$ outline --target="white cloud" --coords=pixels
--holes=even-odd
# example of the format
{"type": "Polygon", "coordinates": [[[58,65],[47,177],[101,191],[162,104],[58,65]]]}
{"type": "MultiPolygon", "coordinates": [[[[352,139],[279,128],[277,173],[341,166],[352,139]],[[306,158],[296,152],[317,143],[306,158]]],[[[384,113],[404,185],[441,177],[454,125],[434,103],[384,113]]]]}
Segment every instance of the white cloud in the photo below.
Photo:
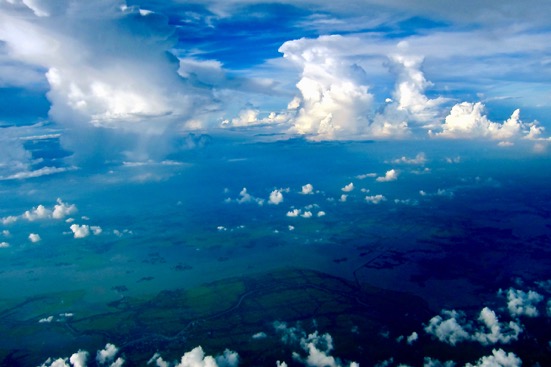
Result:
{"type": "Polygon", "coordinates": [[[341,190],[344,192],[350,192],[354,190],[354,185],[352,182],[344,186],[341,190]]]}
{"type": "Polygon", "coordinates": [[[326,212],[324,211],[320,211],[317,213],[317,217],[322,217],[326,215],[326,212]]]}
{"type": "Polygon", "coordinates": [[[348,195],[344,194],[342,194],[339,199],[340,202],[346,202],[348,197],[348,195]]]}
{"type": "Polygon", "coordinates": [[[252,339],[256,339],[255,340],[259,339],[263,339],[267,338],[267,334],[264,332],[259,332],[252,335],[252,339]]]}
{"type": "Polygon", "coordinates": [[[428,357],[424,357],[424,360],[423,367],[455,367],[456,363],[452,361],[441,362],[440,360],[435,359],[428,357]]]}
{"type": "Polygon", "coordinates": [[[53,211],[52,216],[55,219],[62,219],[77,212],[77,208],[75,204],[69,204],[65,203],[59,198],[58,197],[57,202],[57,203],[54,207],[53,211]]]}
{"type": "Polygon", "coordinates": [[[427,162],[426,156],[423,152],[419,152],[414,158],[410,158],[403,156],[401,158],[395,159],[391,163],[400,164],[423,165],[427,162]]]}
{"type": "MultiPolygon", "coordinates": [[[[190,351],[185,353],[181,358],[179,363],[175,364],[174,367],[236,367],[239,362],[239,357],[237,353],[226,349],[223,354],[216,357],[206,355],[200,345],[190,351]]],[[[169,367],[173,365],[163,360],[157,352],[149,361],[148,364],[155,363],[156,366],[161,367],[169,367]]]]}
{"type": "Polygon", "coordinates": [[[28,237],[31,242],[36,243],[40,241],[41,241],[41,239],[40,235],[34,233],[30,233],[28,237]]]}
{"type": "Polygon", "coordinates": [[[302,186],[302,189],[301,194],[307,195],[309,194],[313,194],[313,185],[309,184],[305,184],[307,185],[302,186]]]}
{"type": "Polygon", "coordinates": [[[2,219],[2,224],[4,225],[8,225],[16,222],[18,218],[19,217],[13,216],[8,216],[3,218],[2,219]]]}
{"type": "Polygon", "coordinates": [[[50,323],[54,320],[54,316],[50,316],[43,318],[39,319],[38,323],[50,323]]]}
{"type": "Polygon", "coordinates": [[[78,352],[73,354],[71,356],[69,360],[71,364],[75,367],[86,367],[87,365],[87,360],[89,355],[90,354],[86,351],[79,350],[78,352]]]}
{"type": "MultiPolygon", "coordinates": [[[[265,200],[260,198],[255,197],[248,193],[247,188],[244,187],[240,192],[239,194],[239,198],[235,199],[235,203],[236,202],[240,204],[247,203],[256,203],[261,206],[263,205],[265,200]]],[[[227,201],[225,202],[230,202],[233,200],[229,198],[225,200],[227,201]]]]}
{"type": "Polygon", "coordinates": [[[523,137],[531,139],[537,138],[542,131],[535,122],[529,123],[525,123],[520,120],[520,109],[515,110],[509,119],[501,123],[494,122],[490,121],[485,113],[485,106],[480,102],[473,103],[465,102],[453,106],[449,114],[445,119],[445,123],[441,127],[442,131],[431,135],[438,137],[451,138],[487,138],[497,140],[517,139],[523,137]]]}
{"type": "Polygon", "coordinates": [[[376,195],[368,196],[365,197],[365,200],[369,203],[374,204],[378,204],[384,201],[386,201],[386,199],[383,195],[379,194],[376,195]]]}
{"type": "Polygon", "coordinates": [[[306,211],[302,213],[301,216],[301,217],[306,218],[311,218],[313,215],[311,211],[306,211]]]}
{"type": "Polygon", "coordinates": [[[3,241],[4,242],[0,242],[0,248],[7,248],[11,245],[7,242],[3,241]]]}
{"type": "Polygon", "coordinates": [[[417,332],[412,332],[406,339],[407,343],[410,345],[411,345],[416,341],[418,340],[418,336],[419,337],[417,332]]]}
{"type": "Polygon", "coordinates": [[[292,210],[287,212],[286,216],[289,217],[298,217],[301,212],[301,210],[299,209],[294,209],[292,210]]]}
{"type": "Polygon", "coordinates": [[[333,35],[323,36],[316,39],[301,39],[285,42],[279,49],[285,58],[302,68],[301,80],[296,85],[301,95],[289,105],[296,108],[297,113],[294,123],[293,131],[311,137],[316,140],[354,138],[354,134],[363,130],[368,123],[367,117],[371,108],[373,96],[368,92],[368,87],[363,81],[365,72],[359,65],[349,61],[342,55],[351,44],[358,41],[352,38],[333,35]]]}
{"type": "Polygon", "coordinates": [[[74,238],[84,238],[89,236],[90,234],[90,228],[88,225],[84,225],[72,224],[70,228],[74,235],[74,238]]]}
{"type": "Polygon", "coordinates": [[[523,331],[520,325],[512,321],[507,326],[500,324],[495,312],[485,306],[480,313],[479,320],[489,331],[489,333],[478,331],[472,336],[472,339],[478,341],[483,345],[489,345],[497,343],[501,343],[506,344],[518,339],[519,334],[523,331]]]}
{"type": "Polygon", "coordinates": [[[492,351],[492,355],[483,357],[479,359],[475,365],[468,363],[464,367],[521,367],[522,363],[521,359],[511,352],[507,353],[501,349],[498,350],[494,349],[492,351]]]}
{"type": "Polygon", "coordinates": [[[281,191],[276,189],[271,192],[269,198],[269,202],[270,204],[279,205],[282,201],[283,203],[283,195],[281,191]]]}
{"type": "Polygon", "coordinates": [[[531,290],[527,292],[521,290],[517,290],[510,288],[507,292],[507,298],[508,302],[507,306],[511,316],[516,317],[520,316],[535,317],[539,315],[538,311],[537,306],[543,300],[543,296],[536,292],[531,290]]]}
{"type": "Polygon", "coordinates": [[[367,174],[362,174],[355,176],[356,178],[361,180],[372,177],[376,177],[378,175],[375,173],[365,173],[367,174]]]}
{"type": "Polygon", "coordinates": [[[48,209],[46,208],[42,205],[39,205],[31,210],[26,211],[22,214],[22,218],[23,218],[29,221],[35,221],[35,220],[48,218],[50,217],[52,212],[48,209]]]}
{"type": "Polygon", "coordinates": [[[9,230],[3,230],[2,233],[3,236],[6,237],[10,237],[11,235],[11,234],[9,230]]]}
{"type": "Polygon", "coordinates": [[[462,341],[470,340],[470,335],[461,324],[461,320],[458,323],[458,319],[463,320],[464,315],[454,310],[443,310],[442,315],[438,315],[432,318],[429,323],[425,328],[425,331],[429,334],[433,335],[443,342],[454,345],[462,341]]]}
{"type": "Polygon", "coordinates": [[[388,182],[397,180],[398,176],[398,172],[396,170],[392,169],[385,173],[385,176],[381,176],[376,178],[376,181],[379,182],[388,182]]]}
{"type": "Polygon", "coordinates": [[[289,231],[293,231],[295,228],[294,226],[290,225],[289,224],[288,229],[289,231]]]}
{"type": "Polygon", "coordinates": [[[96,357],[96,361],[101,364],[109,363],[113,361],[119,349],[113,344],[109,343],[107,343],[104,349],[100,350],[97,351],[96,357]]]}

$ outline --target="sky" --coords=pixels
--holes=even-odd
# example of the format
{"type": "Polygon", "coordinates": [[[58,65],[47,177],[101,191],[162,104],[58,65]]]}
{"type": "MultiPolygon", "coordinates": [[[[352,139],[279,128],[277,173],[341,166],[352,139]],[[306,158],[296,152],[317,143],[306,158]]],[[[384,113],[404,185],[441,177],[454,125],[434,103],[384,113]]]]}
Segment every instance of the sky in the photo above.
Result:
{"type": "Polygon", "coordinates": [[[178,140],[190,134],[230,134],[252,139],[259,133],[303,138],[314,141],[384,139],[475,139],[506,146],[529,139],[540,150],[548,148],[549,82],[549,2],[541,0],[521,4],[515,1],[458,2],[446,1],[353,1],[344,6],[321,1],[294,2],[290,1],[95,1],[84,4],[77,1],[3,0],[0,4],[0,123],[2,127],[2,166],[6,168],[3,179],[37,170],[30,153],[21,141],[31,136],[55,136],[75,164],[101,164],[101,160],[160,160],[182,147],[178,140]]]}
{"type": "Polygon", "coordinates": [[[341,357],[344,334],[357,341],[378,340],[361,366],[400,367],[416,361],[427,367],[463,365],[475,367],[513,367],[550,361],[551,335],[538,327],[551,321],[551,276],[549,272],[551,139],[551,2],[544,0],[431,1],[375,0],[324,1],[258,0],[0,0],[0,276],[0,326],[13,325],[13,337],[0,342],[0,357],[12,358],[11,349],[38,351],[33,363],[47,366],[122,365],[136,357],[117,327],[105,332],[113,339],[70,339],[56,323],[84,328],[89,317],[105,317],[115,299],[156,297],[163,292],[288,267],[318,271],[397,292],[410,292],[431,307],[414,328],[369,335],[359,323],[346,330],[322,330],[322,324],[268,319],[246,339],[247,348],[203,339],[182,349],[156,350],[148,364],[160,366],[234,366],[252,356],[250,344],[267,339],[288,353],[285,361],[269,361],[276,366],[356,366],[367,353],[359,348],[341,357]],[[36,294],[54,295],[85,289],[82,301],[24,307],[13,313],[2,310],[18,297],[34,305],[36,294]],[[383,355],[391,344],[400,353],[383,355]],[[30,329],[36,337],[23,338],[30,329]]]}

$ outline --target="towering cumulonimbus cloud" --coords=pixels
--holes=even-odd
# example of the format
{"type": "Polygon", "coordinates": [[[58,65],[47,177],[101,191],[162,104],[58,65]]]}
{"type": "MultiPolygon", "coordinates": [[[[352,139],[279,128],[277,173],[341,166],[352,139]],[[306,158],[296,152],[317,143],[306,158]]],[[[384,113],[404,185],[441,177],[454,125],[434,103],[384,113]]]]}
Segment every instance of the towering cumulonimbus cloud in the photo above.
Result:
{"type": "Polygon", "coordinates": [[[174,31],[166,16],[128,5],[123,1],[105,1],[83,2],[73,0],[13,1],[0,3],[0,38],[10,59],[29,66],[42,72],[49,89],[47,96],[50,102],[49,117],[67,128],[61,138],[65,148],[83,154],[93,154],[97,149],[97,139],[119,151],[167,149],[168,144],[148,144],[148,139],[159,137],[165,138],[182,128],[190,129],[203,127],[202,113],[211,110],[215,103],[209,88],[196,88],[178,73],[178,59],[168,52],[175,42],[174,31]]]}
{"type": "Polygon", "coordinates": [[[300,80],[296,85],[300,93],[289,105],[289,109],[296,110],[292,131],[310,136],[315,140],[322,140],[342,138],[350,138],[367,127],[369,110],[371,110],[373,97],[368,90],[363,69],[358,65],[350,62],[340,55],[345,48],[356,40],[336,35],[319,37],[318,39],[300,39],[286,42],[279,49],[286,59],[291,61],[302,69],[300,80]]]}

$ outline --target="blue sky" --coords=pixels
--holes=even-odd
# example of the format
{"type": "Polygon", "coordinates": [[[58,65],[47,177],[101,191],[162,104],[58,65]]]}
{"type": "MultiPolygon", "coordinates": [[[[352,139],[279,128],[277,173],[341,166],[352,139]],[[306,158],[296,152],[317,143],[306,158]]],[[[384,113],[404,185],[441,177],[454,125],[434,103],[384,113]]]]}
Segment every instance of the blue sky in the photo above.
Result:
{"type": "Polygon", "coordinates": [[[415,139],[480,139],[507,147],[520,140],[531,140],[539,151],[546,150],[550,96],[549,3],[541,0],[521,4],[515,1],[461,2],[353,1],[344,6],[315,0],[304,2],[280,1],[96,1],[85,4],[74,1],[11,1],[0,2],[0,93],[2,97],[0,119],[4,132],[4,150],[25,149],[16,140],[26,135],[44,135],[57,128],[62,146],[75,157],[98,155],[97,140],[108,135],[110,153],[132,159],[161,158],[175,149],[151,150],[151,146],[174,146],[170,141],[192,133],[252,135],[277,133],[285,137],[302,136],[310,140],[415,139]]]}

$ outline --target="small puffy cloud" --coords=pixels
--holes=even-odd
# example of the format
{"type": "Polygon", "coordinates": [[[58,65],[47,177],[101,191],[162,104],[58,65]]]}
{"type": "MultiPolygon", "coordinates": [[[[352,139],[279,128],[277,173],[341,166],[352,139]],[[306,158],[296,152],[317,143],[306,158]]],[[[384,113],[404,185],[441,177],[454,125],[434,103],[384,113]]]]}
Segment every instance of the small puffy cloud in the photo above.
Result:
{"type": "Polygon", "coordinates": [[[344,192],[350,192],[354,190],[354,185],[352,182],[344,186],[341,190],[344,192]]]}
{"type": "Polygon", "coordinates": [[[54,207],[53,211],[52,216],[55,219],[62,219],[77,212],[77,208],[75,204],[69,204],[65,203],[59,198],[58,197],[57,202],[57,203],[54,207]]]}
{"type": "MultiPolygon", "coordinates": [[[[205,355],[205,354],[201,346],[199,346],[186,353],[181,357],[180,363],[173,366],[176,367],[236,367],[239,361],[239,357],[237,353],[226,349],[222,355],[215,357],[205,355]]],[[[171,365],[162,360],[162,358],[156,354],[154,357],[158,357],[156,359],[152,358],[149,363],[155,362],[158,367],[167,367],[171,365]]]]}
{"type": "Polygon", "coordinates": [[[537,138],[542,132],[542,128],[538,127],[535,122],[529,123],[525,123],[520,120],[520,109],[515,110],[509,119],[501,123],[494,122],[490,121],[485,113],[485,106],[480,102],[473,103],[463,102],[452,107],[449,115],[445,118],[445,122],[441,127],[442,131],[432,135],[438,137],[458,139],[456,138],[485,138],[504,141],[510,139],[522,138],[533,139],[537,138]]]}
{"type": "Polygon", "coordinates": [[[102,228],[99,226],[90,226],[90,229],[94,235],[98,235],[102,233],[102,228]]]}
{"type": "Polygon", "coordinates": [[[252,339],[256,339],[255,340],[259,339],[263,339],[267,338],[267,334],[264,332],[259,332],[252,335],[252,339]]]}
{"type": "Polygon", "coordinates": [[[97,351],[96,357],[96,361],[101,364],[109,363],[113,361],[119,349],[113,344],[109,343],[107,343],[104,349],[100,350],[97,351]]]}
{"type": "Polygon", "coordinates": [[[512,341],[517,340],[519,335],[522,331],[522,327],[518,324],[512,321],[507,325],[502,325],[499,321],[494,311],[485,306],[480,313],[479,320],[489,332],[485,332],[485,330],[478,330],[472,337],[472,339],[478,341],[483,345],[489,345],[497,343],[501,343],[506,344],[512,341]]]}
{"type": "Polygon", "coordinates": [[[84,238],[90,235],[90,229],[88,225],[84,225],[72,224],[70,228],[74,235],[74,238],[84,238]]]}
{"type": "Polygon", "coordinates": [[[419,337],[417,332],[412,332],[406,339],[407,343],[410,345],[411,345],[416,341],[418,340],[418,336],[419,337]]]}
{"type": "Polygon", "coordinates": [[[339,200],[341,202],[346,202],[348,197],[348,195],[344,194],[342,194],[339,200]]]}
{"type": "Polygon", "coordinates": [[[376,178],[376,181],[379,182],[388,182],[397,180],[398,176],[398,172],[396,170],[392,169],[385,173],[385,176],[381,176],[376,178]]]}
{"type": "Polygon", "coordinates": [[[400,158],[392,160],[392,163],[399,164],[423,165],[427,162],[427,160],[425,154],[426,153],[420,152],[413,158],[409,158],[405,156],[403,156],[400,158]]]}
{"type": "Polygon", "coordinates": [[[386,199],[383,195],[379,194],[376,195],[368,196],[365,197],[365,200],[369,203],[374,204],[378,204],[382,202],[382,201],[386,201],[386,199]]]}
{"type": "Polygon", "coordinates": [[[29,221],[36,221],[34,220],[49,218],[51,215],[52,211],[44,207],[44,205],[38,205],[37,207],[30,210],[26,211],[22,214],[22,218],[23,218],[29,221]]]}
{"type": "Polygon", "coordinates": [[[78,352],[73,354],[71,356],[69,360],[71,364],[75,367],[86,367],[87,365],[87,360],[89,355],[90,354],[86,351],[79,350],[78,352]]]}
{"type": "Polygon", "coordinates": [[[525,292],[521,290],[517,290],[510,288],[507,292],[507,302],[508,309],[512,317],[524,316],[531,317],[537,317],[539,313],[536,305],[543,301],[543,296],[535,291],[531,291],[525,292]]]}
{"type": "Polygon", "coordinates": [[[269,202],[270,204],[279,205],[282,201],[283,203],[283,195],[281,190],[276,190],[278,189],[271,191],[269,198],[269,202]]]}
{"type": "Polygon", "coordinates": [[[464,367],[521,367],[522,363],[521,359],[511,352],[507,353],[501,349],[498,350],[494,349],[492,351],[492,355],[483,357],[478,360],[475,365],[468,363],[464,367]]]}
{"type": "Polygon", "coordinates": [[[4,242],[0,242],[0,248],[7,248],[11,245],[7,242],[3,241],[4,242]]]}
{"type": "Polygon", "coordinates": [[[300,209],[294,209],[292,210],[287,212],[286,216],[289,217],[298,217],[300,215],[301,211],[300,209]]]}
{"type": "Polygon", "coordinates": [[[313,185],[309,184],[305,184],[307,185],[302,186],[302,189],[301,194],[307,195],[309,194],[313,194],[313,185]]]}
{"type": "Polygon", "coordinates": [[[3,236],[6,237],[10,237],[11,235],[11,234],[9,230],[3,230],[2,233],[3,236]]]}
{"type": "Polygon", "coordinates": [[[19,217],[13,216],[6,216],[8,217],[3,217],[1,220],[3,225],[8,225],[16,222],[18,218],[19,217]]]}
{"type": "Polygon", "coordinates": [[[288,229],[289,231],[293,231],[295,228],[294,226],[290,225],[289,224],[288,229]]]}
{"type": "Polygon", "coordinates": [[[425,327],[425,331],[429,334],[433,335],[441,341],[449,344],[454,345],[461,341],[470,340],[470,335],[461,324],[461,320],[465,317],[463,314],[454,310],[444,310],[441,315],[434,316],[429,322],[429,324],[425,327]]]}
{"type": "Polygon", "coordinates": [[[249,203],[255,203],[261,206],[264,204],[265,200],[260,198],[255,197],[250,194],[245,186],[239,193],[239,197],[234,200],[230,199],[232,198],[228,198],[224,201],[230,204],[233,200],[234,201],[240,204],[249,203]]]}
{"type": "Polygon", "coordinates": [[[302,213],[301,216],[301,217],[306,218],[311,218],[313,215],[311,211],[306,211],[302,213]]]}
{"type": "Polygon", "coordinates": [[[326,212],[324,211],[320,211],[317,213],[317,217],[322,217],[326,215],[326,212]]]}
{"type": "Polygon", "coordinates": [[[41,239],[40,235],[34,233],[30,233],[28,237],[31,242],[36,243],[40,241],[41,241],[41,239]]]}

